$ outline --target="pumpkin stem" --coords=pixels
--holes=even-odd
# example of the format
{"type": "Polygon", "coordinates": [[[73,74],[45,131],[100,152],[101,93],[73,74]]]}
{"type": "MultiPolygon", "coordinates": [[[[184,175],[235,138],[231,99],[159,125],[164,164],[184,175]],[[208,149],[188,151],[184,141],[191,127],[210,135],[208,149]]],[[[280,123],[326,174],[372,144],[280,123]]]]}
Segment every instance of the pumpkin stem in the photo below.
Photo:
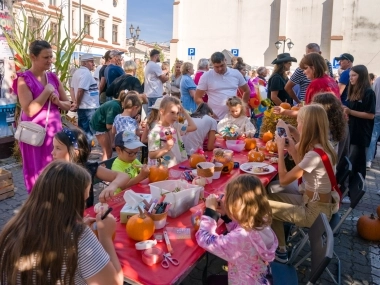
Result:
{"type": "Polygon", "coordinates": [[[138,207],[139,212],[139,216],[141,219],[145,219],[146,217],[145,213],[144,213],[140,207],[139,205],[138,207]]]}

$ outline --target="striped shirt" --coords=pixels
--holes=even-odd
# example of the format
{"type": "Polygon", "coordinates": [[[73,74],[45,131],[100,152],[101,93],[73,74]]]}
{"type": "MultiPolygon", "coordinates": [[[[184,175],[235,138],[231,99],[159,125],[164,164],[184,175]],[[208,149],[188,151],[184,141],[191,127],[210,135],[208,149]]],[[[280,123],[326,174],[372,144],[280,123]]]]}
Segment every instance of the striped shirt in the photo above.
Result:
{"type": "Polygon", "coordinates": [[[299,99],[302,101],[303,101],[305,97],[306,91],[311,81],[307,78],[302,69],[298,67],[293,74],[290,79],[290,81],[297,85],[297,83],[300,87],[299,99]]]}

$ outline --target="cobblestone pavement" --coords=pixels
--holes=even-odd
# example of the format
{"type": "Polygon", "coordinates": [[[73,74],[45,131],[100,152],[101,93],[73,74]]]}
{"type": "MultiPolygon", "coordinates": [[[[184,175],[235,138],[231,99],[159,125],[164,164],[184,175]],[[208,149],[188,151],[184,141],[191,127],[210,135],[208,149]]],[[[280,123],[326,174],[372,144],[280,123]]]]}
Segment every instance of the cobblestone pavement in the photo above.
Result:
{"type": "MultiPolygon", "coordinates": [[[[365,196],[343,224],[339,236],[335,238],[335,250],[341,259],[342,273],[342,284],[376,284],[380,285],[380,250],[379,243],[369,242],[362,239],[358,236],[356,229],[356,224],[359,217],[364,214],[367,215],[376,212],[377,205],[380,205],[380,196],[376,194],[379,188],[380,191],[380,154],[372,164],[372,168],[367,172],[366,183],[367,190],[365,196]]],[[[13,175],[15,190],[15,196],[2,201],[0,201],[0,231],[6,223],[18,210],[28,196],[24,186],[22,170],[21,166],[12,158],[0,160],[0,167],[11,171],[13,175]]],[[[202,273],[205,266],[205,258],[202,258],[181,284],[188,285],[201,285],[202,273]]],[[[226,262],[214,256],[210,255],[209,259],[208,274],[227,274],[223,269],[226,262]]],[[[308,259],[303,266],[302,264],[298,270],[300,284],[306,284],[307,282],[310,270],[310,262],[308,259]]],[[[320,279],[318,284],[333,284],[328,276],[325,272],[320,279]]],[[[99,150],[95,149],[90,157],[97,160],[100,156],[99,150]]],[[[336,274],[336,261],[333,260],[329,266],[330,270],[336,274]]],[[[348,209],[348,205],[343,205],[340,211],[342,214],[348,209]]],[[[308,249],[306,248],[301,254],[305,254],[308,249]]],[[[95,189],[96,193],[99,194],[99,189],[95,189]]]]}

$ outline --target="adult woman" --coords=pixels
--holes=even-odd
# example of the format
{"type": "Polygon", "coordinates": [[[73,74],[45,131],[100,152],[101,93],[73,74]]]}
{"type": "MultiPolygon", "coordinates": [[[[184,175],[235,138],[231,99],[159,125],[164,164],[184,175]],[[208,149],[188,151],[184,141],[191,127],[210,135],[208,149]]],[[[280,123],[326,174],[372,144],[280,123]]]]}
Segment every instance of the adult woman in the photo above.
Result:
{"type": "Polygon", "coordinates": [[[305,98],[305,103],[308,104],[312,101],[314,95],[323,92],[332,93],[340,99],[340,94],[338,85],[332,77],[327,74],[328,68],[325,59],[319,54],[314,52],[305,55],[301,61],[299,65],[302,70],[304,70],[304,73],[311,82],[308,87],[306,91],[305,98]]]}
{"type": "Polygon", "coordinates": [[[330,219],[332,214],[337,210],[336,200],[340,199],[331,193],[332,186],[321,155],[316,151],[322,151],[326,158],[326,163],[332,166],[336,165],[337,159],[336,153],[329,142],[329,122],[325,111],[321,105],[314,104],[301,108],[297,116],[298,130],[300,134],[300,140],[297,146],[291,138],[289,130],[283,121],[279,120],[278,126],[285,128],[288,135],[288,144],[285,146],[285,138],[276,135],[276,140],[279,152],[278,170],[279,180],[270,183],[268,187],[269,191],[268,196],[273,213],[273,217],[272,228],[276,234],[279,241],[279,249],[276,253],[276,259],[281,262],[287,262],[287,257],[283,222],[290,222],[302,227],[310,227],[321,211],[330,219]],[[291,171],[287,172],[284,160],[284,151],[285,147],[293,158],[297,165],[291,171]],[[302,177],[302,183],[298,186],[298,179],[302,177]]]}
{"type": "Polygon", "coordinates": [[[350,85],[349,85],[347,98],[348,102],[348,107],[344,107],[344,111],[349,117],[350,145],[350,160],[353,166],[352,173],[360,172],[365,179],[366,173],[366,154],[371,141],[372,131],[373,131],[376,102],[376,97],[374,92],[371,87],[367,68],[363,65],[356,65],[351,68],[350,73],[350,85]]]}
{"type": "Polygon", "coordinates": [[[195,90],[196,92],[196,86],[192,78],[191,77],[194,73],[194,71],[193,64],[189,62],[186,62],[182,65],[181,70],[182,76],[180,84],[181,96],[182,106],[188,111],[192,112],[196,110],[197,109],[197,105],[194,100],[195,90]]]}
{"type": "MultiPolygon", "coordinates": [[[[198,67],[197,71],[194,76],[194,81],[197,86],[198,84],[200,79],[203,74],[209,70],[209,64],[210,66],[209,60],[205,58],[201,58],[198,62],[197,69],[198,67]]],[[[207,103],[208,101],[208,97],[206,93],[202,98],[203,102],[207,103]]]]}
{"type": "Polygon", "coordinates": [[[23,168],[24,180],[26,188],[29,193],[43,168],[52,161],[51,152],[53,148],[52,139],[56,132],[62,129],[61,118],[59,109],[66,110],[70,110],[70,103],[66,95],[66,93],[62,84],[54,73],[45,72],[51,68],[53,54],[52,49],[49,43],[45,41],[36,40],[29,45],[29,52],[32,65],[30,69],[22,73],[17,73],[18,77],[13,83],[13,88],[18,96],[22,111],[21,117],[21,121],[30,121],[38,124],[44,127],[47,118],[48,120],[46,136],[43,145],[38,147],[19,142],[23,163],[23,168]],[[48,107],[50,101],[50,112],[48,112],[48,107]]]}
{"type": "Polygon", "coordinates": [[[285,86],[288,80],[288,76],[287,76],[286,72],[289,71],[292,64],[292,62],[298,62],[294,57],[291,57],[289,53],[284,53],[278,55],[276,59],[272,62],[275,66],[272,74],[268,82],[268,96],[275,104],[279,106],[282,102],[286,102],[292,105],[293,100],[298,101],[297,97],[291,98],[285,90],[285,86]]]}
{"type": "Polygon", "coordinates": [[[181,82],[182,74],[182,66],[183,62],[181,61],[176,61],[174,66],[173,67],[174,71],[172,76],[171,77],[171,93],[170,91],[171,96],[174,96],[178,98],[179,99],[181,99],[180,82],[181,82]]]}
{"type": "Polygon", "coordinates": [[[0,284],[119,284],[123,284],[123,273],[112,242],[112,235],[116,228],[116,223],[111,214],[101,221],[102,212],[98,214],[96,218],[98,228],[99,242],[83,220],[84,206],[90,187],[92,177],[81,167],[71,163],[59,161],[53,162],[45,168],[38,178],[30,196],[20,210],[5,226],[0,235],[0,284]]]}

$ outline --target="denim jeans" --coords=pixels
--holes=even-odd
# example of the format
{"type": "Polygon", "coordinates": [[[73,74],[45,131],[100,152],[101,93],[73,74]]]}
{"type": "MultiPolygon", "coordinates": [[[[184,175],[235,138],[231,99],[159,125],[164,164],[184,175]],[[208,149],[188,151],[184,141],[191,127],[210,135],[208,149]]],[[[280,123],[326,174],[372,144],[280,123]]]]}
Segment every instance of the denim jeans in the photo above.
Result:
{"type": "Polygon", "coordinates": [[[368,151],[366,156],[366,160],[367,162],[371,162],[373,160],[375,151],[377,146],[377,142],[380,135],[380,115],[376,115],[374,119],[374,125],[371,140],[370,147],[369,145],[368,151]]]}
{"type": "Polygon", "coordinates": [[[151,108],[150,107],[154,105],[157,99],[161,97],[155,97],[153,98],[147,98],[148,100],[148,106],[147,115],[148,117],[151,111],[151,108]]]}
{"type": "Polygon", "coordinates": [[[83,130],[86,135],[89,144],[90,146],[93,139],[93,135],[94,131],[91,129],[90,124],[91,119],[94,114],[96,110],[97,109],[79,109],[77,110],[78,118],[78,126],[83,130]]]}

